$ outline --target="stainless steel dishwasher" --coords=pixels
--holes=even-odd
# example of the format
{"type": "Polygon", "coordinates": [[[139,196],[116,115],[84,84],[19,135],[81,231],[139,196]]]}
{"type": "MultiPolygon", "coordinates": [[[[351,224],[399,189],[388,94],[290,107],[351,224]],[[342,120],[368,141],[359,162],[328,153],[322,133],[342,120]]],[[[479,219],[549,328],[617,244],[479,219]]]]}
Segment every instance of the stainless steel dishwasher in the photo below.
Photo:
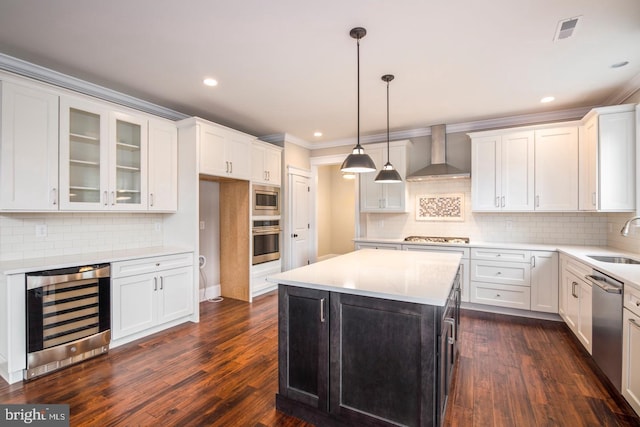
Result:
{"type": "Polygon", "coordinates": [[[606,375],[617,390],[621,391],[622,369],[622,334],[623,322],[622,318],[623,300],[622,295],[623,283],[597,270],[593,270],[591,275],[585,276],[592,284],[592,355],[595,362],[606,375]]]}

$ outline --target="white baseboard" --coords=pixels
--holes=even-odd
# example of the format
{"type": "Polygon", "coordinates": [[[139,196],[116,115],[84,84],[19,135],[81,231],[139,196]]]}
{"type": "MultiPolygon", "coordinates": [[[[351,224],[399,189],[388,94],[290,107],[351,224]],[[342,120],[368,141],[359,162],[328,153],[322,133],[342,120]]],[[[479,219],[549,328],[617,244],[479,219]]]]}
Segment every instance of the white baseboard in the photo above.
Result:
{"type": "Polygon", "coordinates": [[[200,302],[210,299],[218,297],[221,295],[221,288],[219,284],[218,285],[214,285],[199,289],[200,295],[200,302]]]}
{"type": "Polygon", "coordinates": [[[328,254],[321,256],[317,257],[317,261],[319,262],[325,260],[335,257],[339,256],[339,254],[328,254]]]}

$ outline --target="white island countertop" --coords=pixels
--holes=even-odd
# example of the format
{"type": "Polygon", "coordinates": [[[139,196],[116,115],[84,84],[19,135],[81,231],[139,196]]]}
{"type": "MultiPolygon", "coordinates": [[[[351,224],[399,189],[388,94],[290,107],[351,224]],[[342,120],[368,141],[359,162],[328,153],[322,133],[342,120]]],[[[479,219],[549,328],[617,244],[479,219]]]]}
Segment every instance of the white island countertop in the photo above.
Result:
{"type": "Polygon", "coordinates": [[[460,263],[461,255],[452,253],[422,252],[364,249],[267,277],[272,282],[287,285],[401,301],[440,306],[445,306],[460,263]]]}

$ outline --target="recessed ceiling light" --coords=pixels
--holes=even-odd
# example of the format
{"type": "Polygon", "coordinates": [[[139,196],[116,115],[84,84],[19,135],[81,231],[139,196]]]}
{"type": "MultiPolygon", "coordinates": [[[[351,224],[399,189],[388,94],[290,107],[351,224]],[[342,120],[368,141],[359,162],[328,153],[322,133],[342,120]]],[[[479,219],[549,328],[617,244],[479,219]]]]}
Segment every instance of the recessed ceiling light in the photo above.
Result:
{"type": "Polygon", "coordinates": [[[323,133],[319,131],[315,131],[313,135],[315,137],[320,137],[324,134],[323,133]]]}
{"type": "Polygon", "coordinates": [[[214,87],[212,86],[217,86],[218,83],[217,80],[216,80],[212,78],[205,78],[203,81],[203,83],[207,86],[214,87]]]}
{"type": "Polygon", "coordinates": [[[551,102],[555,100],[555,97],[551,96],[545,96],[547,97],[543,97],[540,101],[542,103],[547,103],[551,102]]]}
{"type": "Polygon", "coordinates": [[[620,68],[625,66],[629,64],[629,61],[624,61],[616,63],[615,63],[610,66],[610,68],[620,68]]]}

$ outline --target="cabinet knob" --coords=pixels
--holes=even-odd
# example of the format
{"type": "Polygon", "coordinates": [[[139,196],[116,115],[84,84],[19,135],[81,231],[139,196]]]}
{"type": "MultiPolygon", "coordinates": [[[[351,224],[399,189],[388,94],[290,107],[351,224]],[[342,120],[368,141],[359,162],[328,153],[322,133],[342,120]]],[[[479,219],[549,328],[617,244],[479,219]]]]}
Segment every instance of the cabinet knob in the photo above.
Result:
{"type": "Polygon", "coordinates": [[[499,298],[502,296],[500,294],[496,294],[496,297],[499,298]]]}

